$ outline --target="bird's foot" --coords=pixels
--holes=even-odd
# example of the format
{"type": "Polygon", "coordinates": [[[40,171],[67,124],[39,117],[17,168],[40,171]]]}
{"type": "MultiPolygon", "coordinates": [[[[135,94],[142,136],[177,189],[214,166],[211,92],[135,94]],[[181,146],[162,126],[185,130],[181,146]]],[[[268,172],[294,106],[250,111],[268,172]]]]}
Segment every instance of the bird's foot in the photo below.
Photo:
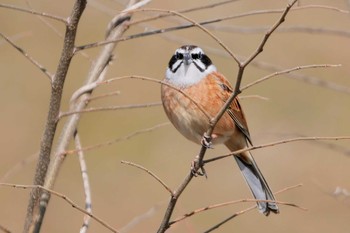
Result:
{"type": "Polygon", "coordinates": [[[199,156],[195,156],[197,157],[191,162],[191,171],[192,175],[196,177],[199,176],[204,176],[208,179],[207,174],[204,168],[204,163],[199,161],[199,156]]]}
{"type": "Polygon", "coordinates": [[[212,137],[209,136],[205,133],[201,140],[201,145],[209,149],[213,149],[214,148],[212,144],[212,137]]]}

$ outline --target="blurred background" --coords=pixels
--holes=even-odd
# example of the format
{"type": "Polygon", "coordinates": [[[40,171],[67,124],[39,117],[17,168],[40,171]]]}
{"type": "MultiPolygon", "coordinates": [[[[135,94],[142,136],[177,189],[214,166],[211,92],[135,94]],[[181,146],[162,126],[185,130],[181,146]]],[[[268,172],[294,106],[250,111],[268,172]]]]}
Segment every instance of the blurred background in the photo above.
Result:
{"type": "MultiPolygon", "coordinates": [[[[243,98],[242,103],[255,145],[302,136],[339,136],[350,135],[350,26],[349,2],[344,0],[302,0],[297,4],[306,8],[291,11],[279,30],[272,35],[264,50],[246,70],[243,81],[243,86],[274,72],[298,66],[317,64],[341,64],[341,67],[302,70],[289,75],[279,76],[245,90],[240,96],[258,95],[264,98],[243,98]]],[[[252,153],[274,192],[298,184],[303,186],[277,195],[277,200],[297,204],[309,210],[305,210],[281,205],[281,213],[267,218],[253,210],[242,215],[224,225],[215,232],[349,232],[350,202],[348,190],[350,190],[350,145],[348,140],[335,141],[303,141],[259,149],[252,153]]],[[[146,173],[133,167],[121,164],[122,159],[142,165],[153,172],[174,190],[189,172],[191,160],[198,154],[200,147],[186,140],[169,124],[147,133],[85,153],[92,194],[93,213],[119,230],[136,218],[142,219],[126,232],[156,232],[168,203],[169,195],[164,188],[146,173]]],[[[1,38],[0,43],[0,143],[1,147],[0,168],[1,183],[32,184],[38,149],[46,118],[51,87],[47,78],[21,54],[1,38]]],[[[117,46],[114,59],[105,78],[129,75],[140,75],[162,80],[169,60],[176,48],[184,44],[195,44],[203,48],[220,71],[234,84],[237,73],[237,65],[215,41],[198,29],[192,28],[120,42],[117,46]]],[[[238,1],[185,14],[198,22],[211,19],[260,11],[266,12],[228,20],[206,26],[238,56],[247,57],[257,48],[266,30],[278,20],[281,14],[270,11],[285,8],[287,0],[238,1]]],[[[36,16],[0,7],[0,32],[7,36],[54,74],[59,59],[65,25],[48,19],[42,20],[36,16]]],[[[173,217],[177,217],[196,209],[213,204],[252,197],[232,157],[206,165],[208,179],[200,177],[193,180],[180,198],[173,217]]],[[[93,145],[125,136],[137,131],[168,121],[161,106],[146,108],[86,113],[81,118],[79,130],[83,146],[93,145]]],[[[125,79],[95,89],[94,96],[118,91],[120,94],[93,101],[89,107],[117,106],[160,102],[160,84],[136,80],[125,79]]],[[[83,16],[78,29],[77,46],[103,40],[108,22],[125,7],[128,1],[106,0],[90,0],[83,16]]],[[[14,232],[22,231],[30,190],[0,187],[0,225],[14,232]]],[[[78,232],[84,216],[60,198],[52,197],[41,232],[78,232]]],[[[233,214],[252,205],[252,203],[239,203],[198,214],[171,227],[167,232],[202,232],[233,214]]],[[[54,189],[70,198],[80,206],[84,206],[84,193],[77,155],[69,155],[64,163],[54,189]]],[[[84,82],[91,64],[102,48],[92,48],[74,56],[65,85],[61,111],[67,111],[70,97],[84,82]]],[[[4,4],[11,4],[64,17],[70,14],[73,1],[15,0],[0,0],[4,4]]],[[[155,29],[182,25],[186,22],[176,17],[167,17],[132,26],[125,35],[130,35],[155,29]]],[[[185,1],[153,0],[145,7],[172,10],[180,10],[218,2],[201,0],[185,1]]],[[[225,147],[219,145],[205,155],[209,158],[228,153],[225,147]]],[[[111,232],[92,219],[89,232],[111,232]]],[[[144,12],[135,14],[134,20],[150,17],[159,13],[144,12]]],[[[56,142],[63,123],[64,119],[60,122],[56,142]]]]}

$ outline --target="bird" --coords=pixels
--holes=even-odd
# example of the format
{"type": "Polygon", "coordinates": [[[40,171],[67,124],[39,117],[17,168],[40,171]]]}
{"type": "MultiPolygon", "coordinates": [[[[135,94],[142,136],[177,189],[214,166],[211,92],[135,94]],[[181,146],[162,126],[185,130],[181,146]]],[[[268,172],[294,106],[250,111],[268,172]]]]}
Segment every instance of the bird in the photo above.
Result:
{"type": "MultiPolygon", "coordinates": [[[[233,92],[233,88],[223,74],[219,73],[209,57],[204,52],[201,48],[195,45],[184,45],[177,49],[171,57],[166,70],[165,78],[161,84],[161,99],[164,110],[169,120],[182,135],[189,140],[195,143],[203,145],[203,137],[210,126],[210,121],[221,109],[233,92]]],[[[252,143],[246,119],[239,100],[237,96],[232,102],[213,129],[210,143],[215,144],[223,144],[232,152],[246,148],[252,143]]],[[[267,216],[271,213],[279,213],[279,209],[274,195],[259,168],[250,151],[246,151],[233,156],[237,163],[240,170],[254,197],[257,201],[258,211],[267,216]]]]}

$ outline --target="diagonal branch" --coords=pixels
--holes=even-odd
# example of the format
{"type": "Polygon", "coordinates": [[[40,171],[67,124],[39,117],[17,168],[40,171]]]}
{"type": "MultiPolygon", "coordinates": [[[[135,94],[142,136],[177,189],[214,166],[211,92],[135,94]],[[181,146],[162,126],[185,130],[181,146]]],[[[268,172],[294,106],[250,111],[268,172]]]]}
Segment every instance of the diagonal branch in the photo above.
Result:
{"type": "MultiPolygon", "coordinates": [[[[216,224],[209,229],[204,232],[204,233],[208,233],[213,231],[214,230],[218,229],[220,227],[224,224],[233,219],[247,212],[256,208],[257,206],[255,205],[248,208],[235,213],[217,224],[216,224]]],[[[290,189],[296,188],[301,186],[303,184],[298,184],[298,185],[287,187],[279,191],[275,192],[275,194],[277,194],[286,191],[290,189]]]]}
{"type": "Polygon", "coordinates": [[[263,77],[241,88],[241,92],[242,91],[251,87],[252,86],[257,85],[257,84],[272,78],[279,75],[291,73],[291,72],[301,70],[303,69],[318,68],[340,67],[342,65],[336,64],[337,65],[329,64],[317,64],[313,65],[309,65],[299,66],[284,70],[273,73],[269,75],[263,77]]]}
{"type": "Polygon", "coordinates": [[[62,199],[69,204],[75,209],[87,215],[111,231],[115,233],[119,232],[115,229],[109,224],[100,218],[95,215],[91,213],[90,213],[83,208],[78,205],[71,199],[65,195],[56,191],[46,188],[40,185],[24,185],[20,184],[4,183],[0,183],[0,186],[11,187],[21,189],[41,189],[49,193],[62,199]]]}
{"type": "Polygon", "coordinates": [[[277,145],[289,143],[293,142],[306,141],[318,141],[333,140],[337,141],[340,140],[350,140],[350,136],[327,137],[317,137],[313,136],[315,137],[298,137],[289,139],[285,139],[260,145],[253,146],[238,150],[228,154],[209,159],[205,160],[203,160],[203,163],[208,163],[221,159],[228,157],[230,157],[233,155],[239,154],[244,152],[258,149],[275,146],[277,145]]]}
{"type": "Polygon", "coordinates": [[[38,15],[40,16],[49,18],[57,21],[62,22],[65,24],[69,24],[68,23],[67,19],[50,14],[42,12],[39,12],[32,10],[20,7],[12,5],[0,3],[0,7],[3,8],[14,10],[21,12],[29,13],[34,15],[38,15]]]}
{"type": "MultiPolygon", "coordinates": [[[[197,214],[200,213],[217,208],[225,207],[226,206],[240,203],[245,202],[254,202],[258,201],[267,202],[273,202],[269,200],[244,199],[240,199],[240,200],[229,201],[227,202],[216,204],[211,205],[194,210],[179,217],[175,219],[168,224],[172,225],[175,224],[187,218],[197,214]]],[[[285,205],[295,207],[301,210],[308,210],[305,208],[297,205],[293,203],[282,202],[280,201],[276,201],[277,204],[285,205]]],[[[275,193],[275,194],[279,193],[284,192],[291,189],[296,188],[301,186],[301,184],[297,184],[299,185],[295,185],[288,187],[287,187],[275,193]]],[[[253,208],[256,208],[256,205],[254,205],[253,208]]]]}
{"type": "MultiPolygon", "coordinates": [[[[213,3],[206,5],[201,5],[197,7],[182,9],[184,10],[179,10],[176,12],[181,13],[187,13],[205,9],[217,7],[223,5],[234,2],[239,1],[237,0],[225,0],[225,1],[214,3],[213,3]]],[[[130,25],[134,25],[147,22],[150,21],[174,15],[171,13],[161,13],[159,15],[147,18],[134,21],[131,22],[130,25]]]]}
{"type": "Polygon", "coordinates": [[[132,138],[141,134],[147,133],[163,127],[169,125],[169,122],[163,122],[165,123],[161,123],[148,128],[146,128],[139,130],[133,132],[127,135],[114,139],[101,143],[84,147],[80,149],[71,150],[63,151],[64,155],[69,155],[79,153],[80,151],[84,151],[85,152],[91,150],[97,149],[105,146],[109,146],[113,144],[118,143],[123,141],[128,140],[132,138]]]}
{"type": "Polygon", "coordinates": [[[6,40],[7,42],[19,52],[33,64],[38,68],[49,78],[49,79],[51,83],[53,79],[53,75],[43,66],[33,58],[26,52],[21,48],[14,43],[11,39],[0,32],[0,36],[6,40]]]}
{"type": "Polygon", "coordinates": [[[147,173],[163,186],[172,196],[173,194],[173,193],[170,187],[155,174],[151,171],[140,165],[136,164],[132,162],[126,161],[121,161],[121,163],[135,167],[140,169],[141,170],[145,171],[147,173]]]}

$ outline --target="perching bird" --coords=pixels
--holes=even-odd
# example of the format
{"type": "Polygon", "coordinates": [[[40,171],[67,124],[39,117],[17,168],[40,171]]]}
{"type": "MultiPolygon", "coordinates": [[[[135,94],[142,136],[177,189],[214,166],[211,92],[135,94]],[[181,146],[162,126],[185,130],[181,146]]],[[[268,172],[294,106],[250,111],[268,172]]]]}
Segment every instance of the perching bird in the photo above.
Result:
{"type": "MultiPolygon", "coordinates": [[[[203,136],[209,127],[209,122],[211,118],[215,117],[232,93],[233,89],[227,79],[217,71],[210,58],[204,53],[202,49],[194,45],[184,45],[176,50],[169,62],[164,82],[169,85],[162,84],[161,89],[161,96],[164,109],[169,119],[178,131],[188,139],[196,143],[200,144],[203,136]]],[[[236,97],[215,127],[211,136],[213,144],[223,143],[231,152],[248,147],[248,143],[252,144],[246,120],[238,99],[236,97]]],[[[275,201],[273,194],[250,152],[248,151],[234,156],[235,159],[255,199],[275,201]]],[[[279,208],[275,202],[269,202],[257,201],[259,211],[267,215],[271,212],[279,213],[279,208]]]]}

